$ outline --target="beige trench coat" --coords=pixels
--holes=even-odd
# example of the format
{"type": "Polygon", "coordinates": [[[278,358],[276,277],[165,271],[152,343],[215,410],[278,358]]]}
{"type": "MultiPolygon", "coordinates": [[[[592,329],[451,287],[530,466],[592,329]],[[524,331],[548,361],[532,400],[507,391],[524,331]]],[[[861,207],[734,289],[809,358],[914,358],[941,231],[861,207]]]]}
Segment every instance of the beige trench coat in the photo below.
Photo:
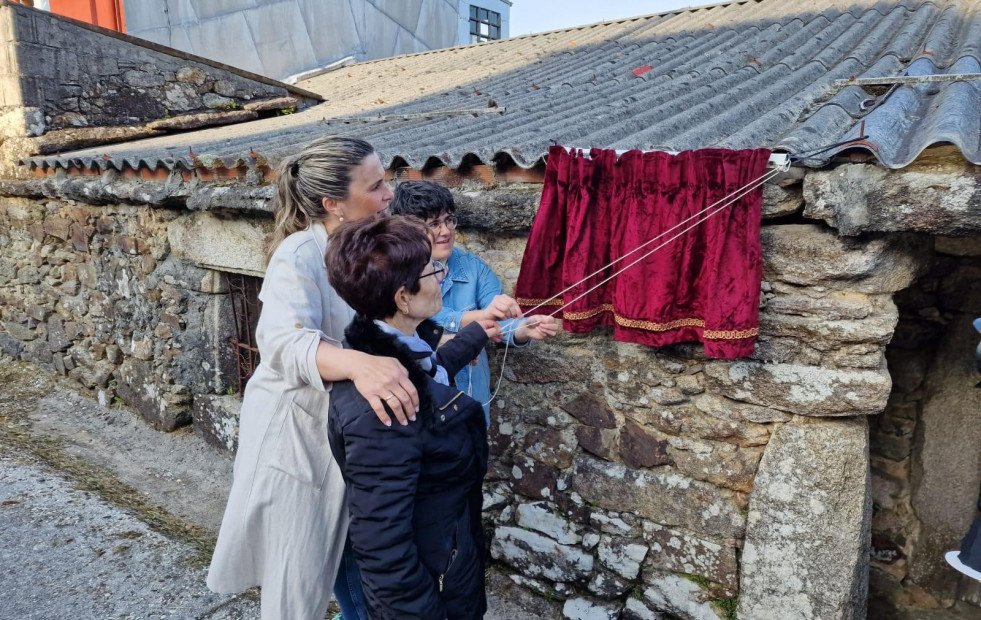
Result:
{"type": "Polygon", "coordinates": [[[220,593],[230,593],[260,585],[262,620],[321,620],[325,616],[346,536],[348,520],[344,482],[328,446],[327,419],[330,386],[321,380],[316,363],[316,349],[322,340],[340,346],[344,330],[355,314],[328,283],[324,261],[328,238],[322,225],[316,224],[287,238],[271,258],[260,294],[263,304],[256,335],[262,361],[246,387],[241,412],[238,450],[234,465],[233,482],[207,581],[209,588],[220,593]]]}

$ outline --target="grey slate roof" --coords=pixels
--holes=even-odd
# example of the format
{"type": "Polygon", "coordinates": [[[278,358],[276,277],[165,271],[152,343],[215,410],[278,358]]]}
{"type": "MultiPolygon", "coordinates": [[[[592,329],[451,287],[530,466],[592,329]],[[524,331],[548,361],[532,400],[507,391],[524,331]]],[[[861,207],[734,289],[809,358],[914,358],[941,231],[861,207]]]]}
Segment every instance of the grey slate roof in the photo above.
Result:
{"type": "MultiPolygon", "coordinates": [[[[252,166],[251,149],[272,163],[324,133],[356,135],[372,141],[386,163],[421,168],[434,158],[453,168],[465,162],[491,163],[506,154],[523,167],[535,166],[553,142],[570,146],[679,151],[714,146],[735,148],[767,147],[797,154],[859,136],[863,121],[867,137],[860,147],[870,150],[884,166],[899,168],[911,163],[924,148],[937,143],[955,143],[972,163],[981,164],[981,80],[876,86],[836,85],[836,80],[950,74],[981,74],[981,0],[748,0],[357,64],[298,84],[327,98],[326,102],[294,115],[33,159],[32,166],[193,167],[192,150],[205,165],[252,166]]],[[[808,165],[822,165],[843,146],[809,159],[808,165]]]]}

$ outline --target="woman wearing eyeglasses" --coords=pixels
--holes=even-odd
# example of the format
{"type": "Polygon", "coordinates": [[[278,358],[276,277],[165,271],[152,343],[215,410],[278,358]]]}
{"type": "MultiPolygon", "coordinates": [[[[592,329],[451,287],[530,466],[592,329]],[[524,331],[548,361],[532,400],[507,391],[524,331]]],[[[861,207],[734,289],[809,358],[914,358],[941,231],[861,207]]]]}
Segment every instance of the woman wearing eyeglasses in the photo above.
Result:
{"type": "MultiPolygon", "coordinates": [[[[433,247],[433,257],[447,265],[448,275],[442,286],[443,309],[432,318],[451,336],[475,321],[500,321],[507,342],[513,346],[522,346],[533,340],[541,340],[556,334],[559,326],[551,316],[537,316],[534,320],[516,322],[522,315],[517,303],[512,297],[503,294],[500,280],[486,262],[471,253],[455,247],[456,209],[452,194],[444,187],[432,181],[402,182],[397,186],[389,208],[392,215],[409,215],[423,220],[426,224],[433,247]]],[[[474,363],[463,368],[455,377],[455,383],[458,388],[483,404],[486,424],[490,423],[490,370],[486,352],[482,351],[474,363]]]]}
{"type": "Polygon", "coordinates": [[[446,274],[444,265],[431,259],[431,246],[425,227],[415,218],[395,217],[343,224],[335,231],[327,255],[327,275],[335,291],[358,313],[345,332],[345,347],[365,354],[396,358],[406,368],[420,398],[417,420],[406,426],[380,424],[367,401],[350,381],[334,383],[328,419],[330,447],[347,484],[350,515],[349,540],[361,572],[361,583],[372,619],[462,620],[482,617],[485,612],[481,483],[487,467],[486,427],[481,404],[450,384],[451,378],[483,349],[489,337],[501,331],[494,322],[472,322],[447,343],[437,348],[443,330],[430,319],[442,309],[441,283],[446,274]]]}
{"type": "Polygon", "coordinates": [[[315,141],[283,161],[275,184],[275,226],[260,298],[263,304],[256,333],[261,362],[246,387],[242,404],[233,481],[207,580],[209,588],[225,594],[260,585],[262,620],[323,620],[333,587],[346,620],[367,620],[354,561],[346,552],[347,510],[343,478],[327,446],[327,418],[332,382],[346,380],[371,404],[373,422],[402,426],[414,420],[419,398],[406,370],[398,360],[340,348],[343,331],[355,313],[329,285],[323,260],[336,228],[344,223],[384,213],[393,194],[385,182],[385,168],[369,143],[351,137],[327,137],[315,141]]]}

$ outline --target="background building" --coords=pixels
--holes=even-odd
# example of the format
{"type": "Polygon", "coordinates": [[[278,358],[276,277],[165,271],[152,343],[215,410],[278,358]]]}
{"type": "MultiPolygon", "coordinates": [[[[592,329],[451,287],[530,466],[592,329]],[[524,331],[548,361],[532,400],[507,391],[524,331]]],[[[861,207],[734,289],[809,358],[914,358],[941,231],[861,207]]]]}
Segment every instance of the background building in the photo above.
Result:
{"type": "Polygon", "coordinates": [[[220,62],[271,78],[282,79],[298,73],[313,70],[349,57],[361,61],[504,38],[508,36],[510,0],[160,0],[156,1],[96,0],[81,3],[74,0],[33,0],[33,6],[220,62]]]}

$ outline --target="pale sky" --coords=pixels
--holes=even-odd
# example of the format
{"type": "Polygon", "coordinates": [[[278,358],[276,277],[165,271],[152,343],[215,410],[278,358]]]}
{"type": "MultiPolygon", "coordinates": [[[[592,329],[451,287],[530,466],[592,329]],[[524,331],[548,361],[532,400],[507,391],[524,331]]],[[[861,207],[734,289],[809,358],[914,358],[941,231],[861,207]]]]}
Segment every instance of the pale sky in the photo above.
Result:
{"type": "Polygon", "coordinates": [[[691,0],[514,0],[510,12],[510,37],[553,30],[622,18],[658,13],[691,6],[698,6],[717,3],[718,0],[705,1],[691,0]]]}

